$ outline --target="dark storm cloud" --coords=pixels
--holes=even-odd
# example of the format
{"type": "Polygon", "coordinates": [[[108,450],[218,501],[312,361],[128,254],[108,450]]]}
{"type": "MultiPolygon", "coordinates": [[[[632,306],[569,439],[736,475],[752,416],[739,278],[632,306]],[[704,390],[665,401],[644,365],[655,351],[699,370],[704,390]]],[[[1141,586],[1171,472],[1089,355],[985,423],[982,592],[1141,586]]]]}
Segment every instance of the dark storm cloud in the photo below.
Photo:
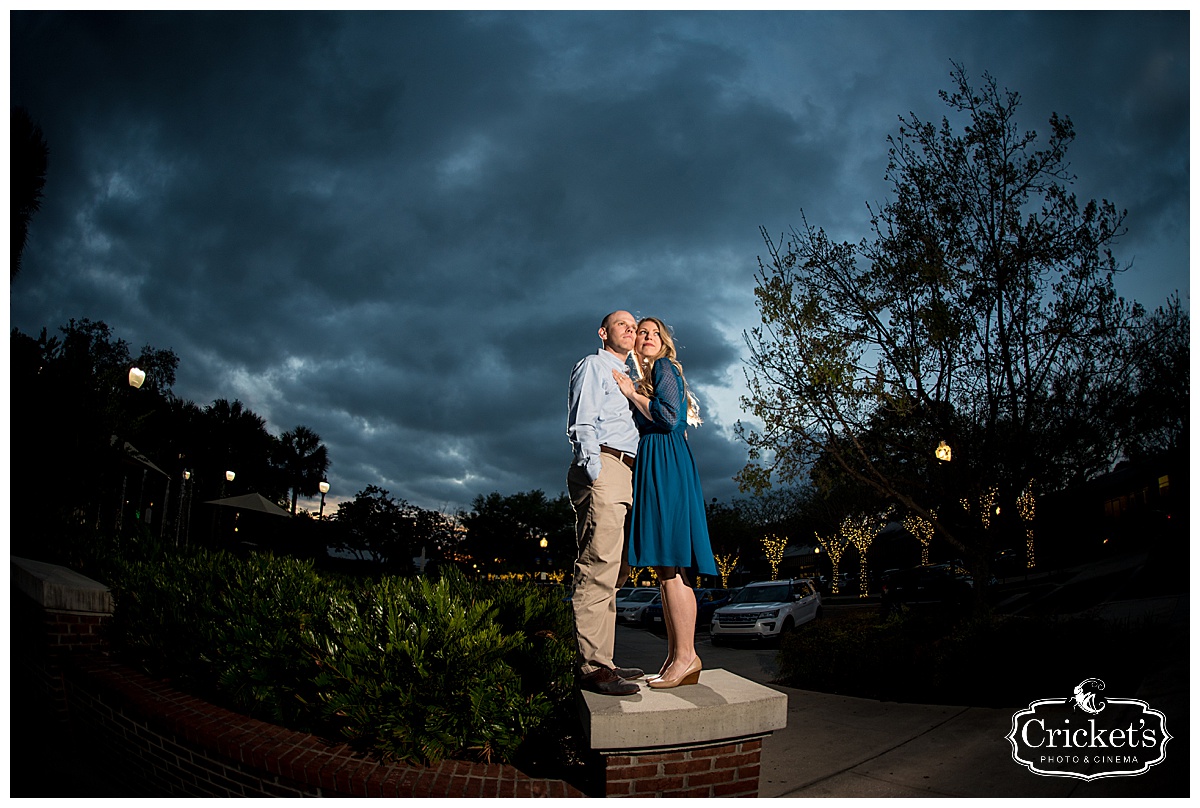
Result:
{"type": "Polygon", "coordinates": [[[798,223],[800,210],[835,237],[856,241],[865,233],[865,203],[883,201],[887,137],[907,112],[937,121],[952,59],[1023,94],[1030,127],[1043,130],[1051,111],[1071,116],[1080,135],[1071,152],[1081,198],[1108,198],[1130,210],[1130,231],[1118,253],[1137,260],[1124,293],[1155,306],[1175,287],[1187,294],[1188,47],[1186,14],[986,12],[798,13],[16,13],[11,14],[11,102],[29,109],[52,147],[48,184],[11,297],[12,325],[32,334],[83,317],[103,320],[131,344],[172,348],[181,358],[175,393],[199,404],[238,397],[278,433],[302,423],[318,431],[331,451],[332,503],[372,483],[427,507],[457,507],[488,491],[562,490],[569,449],[564,435],[566,381],[574,361],[598,348],[598,320],[616,307],[662,317],[675,328],[687,374],[704,401],[706,422],[693,441],[708,495],[728,499],[746,451],[731,435],[743,382],[741,332],[756,323],[751,292],[762,225],[775,236],[798,223]]]}

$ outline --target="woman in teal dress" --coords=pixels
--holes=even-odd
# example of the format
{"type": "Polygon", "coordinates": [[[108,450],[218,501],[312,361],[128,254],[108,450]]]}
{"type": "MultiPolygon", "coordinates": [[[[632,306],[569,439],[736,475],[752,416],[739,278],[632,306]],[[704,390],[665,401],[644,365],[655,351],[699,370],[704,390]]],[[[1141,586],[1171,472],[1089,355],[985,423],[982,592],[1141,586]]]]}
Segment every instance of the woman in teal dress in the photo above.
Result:
{"type": "Polygon", "coordinates": [[[703,496],[695,462],[687,440],[688,421],[699,424],[698,412],[679,365],[672,336],[660,319],[649,317],[638,323],[633,357],[637,381],[614,370],[614,377],[635,408],[634,416],[640,435],[633,484],[633,505],[629,543],[629,563],[633,566],[654,566],[659,581],[669,650],[659,675],[647,681],[651,688],[666,688],[697,683],[702,665],[693,645],[697,606],[687,572],[690,567],[700,574],[717,575],[707,527],[703,496]]]}

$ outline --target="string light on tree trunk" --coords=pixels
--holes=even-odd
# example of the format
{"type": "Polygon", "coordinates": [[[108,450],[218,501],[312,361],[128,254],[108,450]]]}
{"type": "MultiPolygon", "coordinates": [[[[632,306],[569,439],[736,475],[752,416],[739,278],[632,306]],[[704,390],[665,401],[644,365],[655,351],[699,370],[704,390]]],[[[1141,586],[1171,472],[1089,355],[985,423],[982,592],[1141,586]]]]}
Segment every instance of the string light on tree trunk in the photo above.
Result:
{"type": "Polygon", "coordinates": [[[729,576],[736,568],[740,559],[737,555],[730,554],[724,555],[715,555],[714,558],[721,577],[721,587],[727,589],[729,576]]]}
{"type": "Polygon", "coordinates": [[[1032,526],[1036,508],[1035,497],[1032,491],[1034,480],[1032,478],[1027,486],[1022,492],[1017,501],[1018,514],[1026,527],[1026,566],[1030,569],[1035,566],[1034,533],[1032,526]]]}
{"type": "Polygon", "coordinates": [[[787,537],[780,537],[774,534],[770,534],[760,539],[768,562],[771,568],[771,575],[772,579],[777,578],[779,567],[782,561],[783,555],[788,542],[787,537]]]}
{"type": "Polygon", "coordinates": [[[831,595],[839,594],[839,567],[841,559],[847,546],[847,541],[841,533],[835,534],[833,538],[827,539],[814,532],[815,537],[830,559],[832,567],[832,574],[831,595]]]}
{"type": "Polygon", "coordinates": [[[857,549],[860,557],[860,568],[859,577],[860,589],[859,598],[868,598],[867,551],[882,527],[872,521],[868,515],[856,519],[847,516],[843,521],[841,530],[847,541],[857,549]]]}
{"type": "MultiPolygon", "coordinates": [[[[925,566],[929,565],[929,551],[934,532],[934,522],[916,515],[910,515],[903,518],[903,527],[921,543],[921,565],[925,566]]],[[[931,516],[936,520],[936,510],[931,511],[931,516]]]]}

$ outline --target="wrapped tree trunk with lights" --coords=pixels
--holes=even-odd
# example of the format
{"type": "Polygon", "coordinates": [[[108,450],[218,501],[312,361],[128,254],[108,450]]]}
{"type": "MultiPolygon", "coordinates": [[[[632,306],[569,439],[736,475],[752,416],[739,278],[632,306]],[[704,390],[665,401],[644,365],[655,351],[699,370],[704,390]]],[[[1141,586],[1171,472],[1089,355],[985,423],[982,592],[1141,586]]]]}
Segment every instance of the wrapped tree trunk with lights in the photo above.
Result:
{"type": "Polygon", "coordinates": [[[1108,470],[1121,448],[1109,401],[1118,399],[1127,374],[1130,334],[1144,319],[1143,309],[1116,297],[1112,276],[1120,270],[1109,248],[1122,232],[1124,215],[1109,202],[1079,204],[1066,187],[1073,181],[1065,153],[1075,134],[1070,119],[1051,114],[1046,142],[1017,121],[1020,99],[985,76],[982,88],[971,88],[962,66],[953,66],[954,91],[940,94],[952,113],[965,122],[961,131],[908,116],[890,141],[887,180],[894,198],[880,206],[870,206],[869,234],[857,244],[835,242],[801,216],[801,227],[777,242],[763,230],[767,253],[760,261],[755,291],[762,324],[745,334],[750,351],[746,408],[762,426],[738,425],[751,457],[738,479],[744,491],[802,480],[816,465],[925,521],[973,567],[978,581],[985,581],[993,533],[979,518],[965,518],[957,503],[989,498],[1011,505],[1031,477],[1049,491],[1108,470]]]}
{"type": "Polygon", "coordinates": [[[860,565],[859,570],[859,598],[866,598],[869,594],[869,586],[867,553],[871,545],[881,529],[882,525],[872,521],[869,517],[863,516],[856,519],[848,517],[843,521],[840,531],[846,542],[855,547],[858,552],[860,565]]]}
{"type": "Polygon", "coordinates": [[[817,541],[830,559],[832,567],[831,594],[835,595],[839,594],[839,568],[842,557],[849,542],[843,532],[839,531],[831,539],[827,539],[814,532],[817,541]]]}
{"type": "Polygon", "coordinates": [[[715,555],[714,557],[721,579],[721,584],[722,588],[728,588],[728,580],[731,573],[735,571],[740,559],[739,557],[730,553],[725,555],[715,555]]]}
{"type": "Polygon", "coordinates": [[[770,534],[762,537],[761,542],[765,555],[771,570],[771,578],[776,579],[788,541],[787,537],[780,537],[774,534],[770,534]]]}
{"type": "Polygon", "coordinates": [[[919,541],[921,548],[921,566],[930,564],[929,548],[934,534],[934,527],[933,523],[936,518],[936,508],[930,512],[932,519],[926,519],[916,515],[909,515],[905,517],[902,524],[905,530],[919,541]]]}

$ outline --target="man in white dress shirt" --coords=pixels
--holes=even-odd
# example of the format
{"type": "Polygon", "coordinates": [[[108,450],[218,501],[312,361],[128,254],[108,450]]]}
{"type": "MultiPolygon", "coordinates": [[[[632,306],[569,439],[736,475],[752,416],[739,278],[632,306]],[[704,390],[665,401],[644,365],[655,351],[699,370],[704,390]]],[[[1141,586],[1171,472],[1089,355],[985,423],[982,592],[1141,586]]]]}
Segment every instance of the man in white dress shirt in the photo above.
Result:
{"type": "Polygon", "coordinates": [[[574,569],[573,607],[578,648],[577,671],[581,688],[607,695],[628,695],[638,692],[638,685],[628,680],[643,676],[641,669],[617,667],[613,661],[617,587],[629,573],[625,553],[626,524],[632,505],[632,471],[639,438],[629,402],[613,378],[612,370],[626,371],[626,359],[634,344],[636,320],[628,311],[616,311],[605,317],[598,332],[603,346],[594,354],[584,357],[572,370],[568,399],[568,436],[573,449],[573,461],[567,476],[568,489],[576,516],[578,554],[574,569]]]}

